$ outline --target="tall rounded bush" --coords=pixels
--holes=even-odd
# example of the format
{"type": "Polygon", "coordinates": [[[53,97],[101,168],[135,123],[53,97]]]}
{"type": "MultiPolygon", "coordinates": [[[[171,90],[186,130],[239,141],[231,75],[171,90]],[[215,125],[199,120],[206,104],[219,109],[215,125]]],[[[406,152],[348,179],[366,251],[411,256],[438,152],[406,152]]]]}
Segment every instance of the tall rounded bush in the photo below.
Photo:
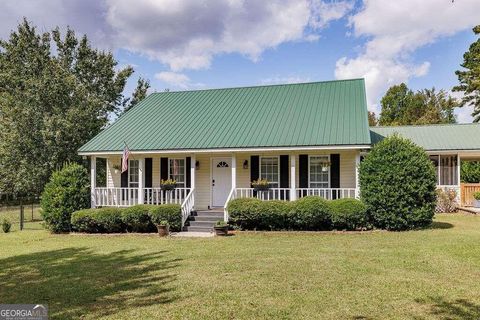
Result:
{"type": "Polygon", "coordinates": [[[434,167],[423,149],[412,142],[395,134],[385,139],[373,147],[360,166],[360,175],[361,197],[366,206],[371,219],[375,227],[391,230],[404,230],[424,227],[432,223],[436,202],[436,176],[434,167]]]}
{"type": "Polygon", "coordinates": [[[71,228],[70,226],[71,214],[75,211],[90,207],[90,184],[87,170],[80,165],[73,163],[64,166],[62,169],[53,173],[42,194],[41,201],[41,212],[44,222],[45,227],[52,232],[56,233],[65,232],[69,232],[71,228]]]}

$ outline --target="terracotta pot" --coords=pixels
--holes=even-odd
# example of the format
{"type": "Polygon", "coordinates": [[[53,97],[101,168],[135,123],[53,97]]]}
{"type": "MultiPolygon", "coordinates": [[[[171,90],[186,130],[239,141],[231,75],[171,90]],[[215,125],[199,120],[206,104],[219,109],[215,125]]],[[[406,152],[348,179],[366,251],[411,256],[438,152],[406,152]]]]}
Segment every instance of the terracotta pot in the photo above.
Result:
{"type": "Polygon", "coordinates": [[[160,237],[164,237],[169,235],[169,226],[167,226],[157,225],[158,233],[160,237]]]}
{"type": "Polygon", "coordinates": [[[220,236],[227,236],[228,234],[228,226],[220,227],[215,226],[214,228],[215,234],[215,235],[220,236]]]}

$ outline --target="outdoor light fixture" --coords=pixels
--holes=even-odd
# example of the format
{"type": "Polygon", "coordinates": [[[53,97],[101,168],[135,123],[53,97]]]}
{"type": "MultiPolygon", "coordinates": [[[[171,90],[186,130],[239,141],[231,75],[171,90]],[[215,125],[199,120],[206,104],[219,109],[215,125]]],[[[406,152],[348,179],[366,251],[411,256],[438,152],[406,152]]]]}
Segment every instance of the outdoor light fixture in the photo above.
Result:
{"type": "Polygon", "coordinates": [[[248,169],[248,160],[245,160],[243,163],[243,169],[248,169]]]}
{"type": "Polygon", "coordinates": [[[199,170],[200,168],[200,163],[201,162],[197,161],[196,160],[195,165],[196,170],[199,170]]]}

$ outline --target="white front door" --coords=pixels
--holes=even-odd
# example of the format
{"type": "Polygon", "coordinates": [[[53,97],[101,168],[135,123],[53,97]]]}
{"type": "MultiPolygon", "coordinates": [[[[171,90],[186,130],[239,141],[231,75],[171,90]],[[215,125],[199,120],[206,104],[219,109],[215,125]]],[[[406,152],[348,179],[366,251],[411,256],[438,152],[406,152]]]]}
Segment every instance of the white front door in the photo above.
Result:
{"type": "Polygon", "coordinates": [[[231,172],[231,159],[227,158],[212,158],[212,206],[217,207],[223,207],[227,199],[232,187],[231,172]]]}

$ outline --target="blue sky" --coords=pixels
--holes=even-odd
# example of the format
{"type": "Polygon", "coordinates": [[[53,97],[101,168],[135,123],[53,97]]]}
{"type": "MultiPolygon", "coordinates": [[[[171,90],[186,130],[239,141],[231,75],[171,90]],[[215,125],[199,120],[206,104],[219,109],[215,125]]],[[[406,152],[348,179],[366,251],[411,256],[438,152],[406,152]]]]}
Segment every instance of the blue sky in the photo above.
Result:
{"type": "MultiPolygon", "coordinates": [[[[68,1],[54,0],[5,0],[0,5],[0,37],[5,37],[24,16],[45,31],[57,25],[63,28],[68,24],[79,33],[86,33],[95,46],[113,51],[120,65],[132,65],[136,71],[126,88],[127,95],[134,87],[138,76],[150,79],[153,90],[182,90],[328,80],[361,77],[366,80],[369,109],[379,114],[379,99],[391,85],[406,82],[414,90],[434,87],[448,91],[458,82],[455,74],[469,45],[476,40],[470,28],[479,23],[480,0],[405,0],[401,2],[378,0],[284,0],[261,1],[249,0],[75,0],[68,1]]],[[[471,122],[470,109],[466,108],[457,111],[459,122],[471,122]]]]}

